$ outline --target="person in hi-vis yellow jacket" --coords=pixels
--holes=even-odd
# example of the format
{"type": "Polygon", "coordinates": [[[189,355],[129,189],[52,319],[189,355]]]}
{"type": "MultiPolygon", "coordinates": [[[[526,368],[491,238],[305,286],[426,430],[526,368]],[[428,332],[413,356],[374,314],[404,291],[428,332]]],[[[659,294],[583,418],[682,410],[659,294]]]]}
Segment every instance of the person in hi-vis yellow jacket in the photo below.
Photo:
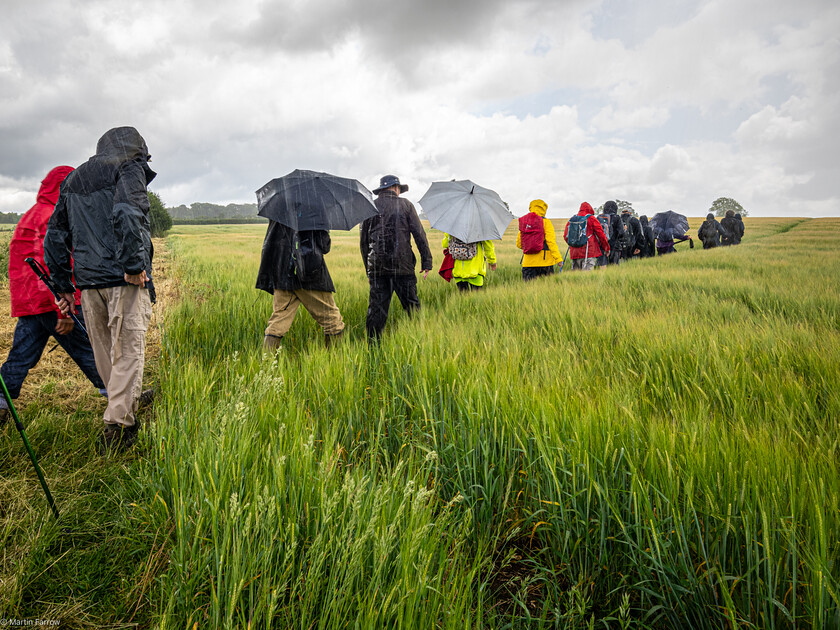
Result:
{"type": "MultiPolygon", "coordinates": [[[[477,249],[476,254],[473,258],[466,260],[454,260],[454,266],[452,270],[452,278],[460,291],[478,290],[483,287],[488,264],[491,270],[495,270],[497,261],[493,242],[488,240],[475,243],[477,249]]],[[[448,249],[452,237],[446,233],[441,243],[445,254],[448,249]]]]}

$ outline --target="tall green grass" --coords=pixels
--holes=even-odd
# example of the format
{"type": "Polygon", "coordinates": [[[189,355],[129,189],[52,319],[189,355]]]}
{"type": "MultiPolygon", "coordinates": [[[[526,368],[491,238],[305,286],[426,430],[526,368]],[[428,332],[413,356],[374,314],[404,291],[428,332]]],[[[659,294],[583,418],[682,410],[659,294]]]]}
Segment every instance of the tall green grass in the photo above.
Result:
{"type": "MultiPolygon", "coordinates": [[[[395,305],[382,346],[368,349],[362,330],[368,295],[355,234],[333,234],[334,250],[327,257],[348,331],[343,347],[327,353],[315,323],[302,310],[277,359],[262,359],[259,345],[271,298],[252,289],[262,236],[262,228],[179,229],[171,239],[182,300],[167,318],[161,373],[165,406],[153,434],[155,455],[145,472],[157,492],[149,507],[174,524],[172,551],[158,597],[163,628],[195,624],[234,627],[576,627],[585,623],[656,627],[823,627],[838,623],[838,435],[840,360],[837,239],[840,221],[781,221],[749,225],[748,237],[739,248],[688,251],[590,274],[568,273],[523,285],[518,279],[518,253],[509,234],[499,248],[500,268],[481,295],[461,296],[439,278],[419,282],[423,310],[411,320],[395,305]]],[[[429,241],[438,253],[440,235],[432,230],[429,241]]]]}
{"type": "MultiPolygon", "coordinates": [[[[333,233],[333,251],[326,256],[347,328],[343,345],[328,351],[316,324],[301,310],[277,357],[262,357],[260,345],[272,298],[253,289],[264,226],[177,226],[169,240],[178,301],[167,310],[155,373],[160,382],[153,426],[142,434],[136,456],[98,464],[89,438],[62,456],[58,433],[40,410],[30,430],[49,468],[67,471],[60,496],[65,522],[35,516],[35,490],[3,511],[3,541],[21,561],[0,590],[0,608],[17,614],[77,616],[77,625],[133,622],[165,628],[324,628],[835,627],[840,625],[838,425],[840,414],[840,258],[836,251],[840,220],[747,219],[747,237],[739,247],[706,251],[679,246],[679,253],[587,274],[568,273],[522,284],[512,230],[498,247],[499,265],[481,294],[461,295],[437,276],[419,281],[422,310],[408,319],[395,300],[381,346],[369,348],[363,335],[368,293],[356,233],[333,233]]],[[[0,461],[3,472],[23,468],[23,454],[6,431],[0,461]]],[[[428,232],[438,262],[442,234],[428,232]]]]}

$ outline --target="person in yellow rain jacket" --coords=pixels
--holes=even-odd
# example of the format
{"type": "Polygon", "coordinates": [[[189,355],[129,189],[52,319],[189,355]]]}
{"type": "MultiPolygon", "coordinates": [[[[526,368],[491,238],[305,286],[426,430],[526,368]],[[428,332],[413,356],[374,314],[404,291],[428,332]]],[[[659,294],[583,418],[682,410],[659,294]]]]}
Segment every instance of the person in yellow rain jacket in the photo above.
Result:
{"type": "Polygon", "coordinates": [[[523,250],[522,267],[522,279],[527,281],[540,276],[553,274],[554,265],[562,262],[563,258],[558,247],[556,240],[555,230],[550,220],[545,217],[547,206],[546,202],[540,199],[535,199],[530,204],[529,213],[519,219],[519,232],[517,236],[517,247],[523,250]],[[542,239],[542,246],[537,242],[542,239]]]}
{"type": "MultiPolygon", "coordinates": [[[[471,244],[458,243],[459,246],[468,248],[474,245],[476,249],[476,253],[472,258],[464,260],[455,259],[452,271],[452,278],[460,291],[480,290],[483,286],[488,264],[491,270],[495,270],[497,260],[493,243],[489,239],[471,244]]],[[[442,243],[444,254],[448,253],[453,254],[449,249],[450,243],[458,240],[445,233],[442,243]]]]}

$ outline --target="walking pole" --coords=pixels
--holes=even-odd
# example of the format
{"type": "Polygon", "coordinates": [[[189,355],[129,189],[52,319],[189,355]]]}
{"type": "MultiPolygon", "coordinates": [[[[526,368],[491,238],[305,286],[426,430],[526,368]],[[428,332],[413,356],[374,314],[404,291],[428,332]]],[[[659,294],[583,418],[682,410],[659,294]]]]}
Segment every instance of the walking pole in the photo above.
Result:
{"type": "MultiPolygon", "coordinates": [[[[45,269],[32,257],[27,257],[25,261],[39,278],[42,281],[52,294],[57,302],[61,299],[61,297],[53,281],[47,274],[45,269]]],[[[72,307],[71,309],[70,316],[73,320],[75,324],[86,337],[88,336],[85,327],[77,316],[72,313],[72,307]]]]}
{"type": "Polygon", "coordinates": [[[566,258],[569,252],[569,247],[567,247],[566,253],[565,253],[558,272],[558,275],[562,273],[565,264],[566,258]]]}
{"type": "Polygon", "coordinates": [[[57,519],[59,518],[59,513],[36,458],[28,439],[23,425],[21,422],[2,376],[0,376],[0,383],[2,386],[3,394],[25,446],[32,461],[39,479],[48,501],[49,505],[57,519]]]}

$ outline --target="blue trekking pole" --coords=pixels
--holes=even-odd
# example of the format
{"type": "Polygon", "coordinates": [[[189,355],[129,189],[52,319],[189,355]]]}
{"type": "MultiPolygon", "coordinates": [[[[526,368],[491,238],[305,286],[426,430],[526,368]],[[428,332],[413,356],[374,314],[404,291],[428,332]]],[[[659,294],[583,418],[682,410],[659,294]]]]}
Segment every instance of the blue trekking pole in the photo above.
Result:
{"type": "MultiPolygon", "coordinates": [[[[52,294],[57,302],[61,299],[56,286],[52,280],[47,274],[45,269],[32,257],[29,257],[24,260],[30,266],[33,271],[46,286],[52,294]]],[[[78,317],[70,311],[70,316],[86,338],[88,336],[85,328],[78,317]]]]}
{"type": "Polygon", "coordinates": [[[565,253],[558,272],[558,275],[562,273],[565,264],[566,258],[569,252],[570,247],[567,247],[566,253],[565,253]]]}
{"type": "Polygon", "coordinates": [[[22,438],[26,449],[35,468],[39,480],[47,498],[50,507],[57,519],[59,518],[59,513],[37,460],[33,450],[29,442],[23,425],[20,420],[9,392],[4,381],[0,375],[0,384],[2,384],[3,395],[20,434],[22,438]]]}

